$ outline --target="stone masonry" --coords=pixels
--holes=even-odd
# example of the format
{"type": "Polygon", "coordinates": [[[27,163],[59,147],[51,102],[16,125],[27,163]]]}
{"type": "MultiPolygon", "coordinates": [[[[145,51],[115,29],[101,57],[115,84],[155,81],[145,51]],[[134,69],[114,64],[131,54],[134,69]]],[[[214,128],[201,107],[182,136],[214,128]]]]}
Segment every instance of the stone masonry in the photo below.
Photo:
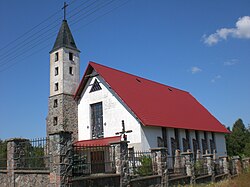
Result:
{"type": "Polygon", "coordinates": [[[49,111],[47,119],[47,136],[50,134],[58,132],[66,131],[73,132],[73,141],[77,141],[78,137],[78,117],[77,104],[75,100],[73,99],[73,95],[59,94],[54,96],[49,97],[49,111]],[[54,107],[54,100],[57,99],[58,103],[57,102],[57,107],[54,107]],[[54,117],[57,117],[57,125],[54,124],[54,117]]]}

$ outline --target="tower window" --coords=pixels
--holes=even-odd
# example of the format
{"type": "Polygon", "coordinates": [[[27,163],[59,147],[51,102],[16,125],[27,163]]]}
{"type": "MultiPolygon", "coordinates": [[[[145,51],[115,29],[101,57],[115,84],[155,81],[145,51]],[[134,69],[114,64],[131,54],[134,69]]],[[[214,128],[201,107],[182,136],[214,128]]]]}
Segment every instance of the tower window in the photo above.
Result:
{"type": "Polygon", "coordinates": [[[58,72],[59,68],[57,67],[55,67],[55,75],[56,77],[59,73],[59,70],[58,72]]]}
{"type": "Polygon", "coordinates": [[[69,67],[69,74],[72,75],[73,75],[73,67],[69,67]]]}
{"type": "Polygon", "coordinates": [[[69,52],[69,60],[72,61],[73,61],[73,53],[69,52]]]}
{"type": "Polygon", "coordinates": [[[55,62],[59,60],[59,55],[57,51],[55,54],[55,62]]]}
{"type": "Polygon", "coordinates": [[[58,100],[56,98],[54,101],[53,107],[56,108],[58,105],[58,100]]]}
{"type": "Polygon", "coordinates": [[[55,83],[55,85],[54,90],[57,91],[58,91],[58,83],[55,83]]]}
{"type": "Polygon", "coordinates": [[[58,123],[58,117],[54,117],[53,120],[53,125],[57,125],[58,123]]]}

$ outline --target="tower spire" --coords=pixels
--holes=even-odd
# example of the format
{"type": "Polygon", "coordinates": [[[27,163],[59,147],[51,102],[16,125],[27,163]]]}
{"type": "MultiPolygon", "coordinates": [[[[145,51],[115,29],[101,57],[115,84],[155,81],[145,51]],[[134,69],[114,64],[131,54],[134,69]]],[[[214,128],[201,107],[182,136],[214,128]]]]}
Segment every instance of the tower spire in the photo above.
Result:
{"type": "Polygon", "coordinates": [[[66,20],[66,7],[69,5],[65,2],[64,1],[64,6],[61,8],[64,9],[64,20],[66,20]]]}

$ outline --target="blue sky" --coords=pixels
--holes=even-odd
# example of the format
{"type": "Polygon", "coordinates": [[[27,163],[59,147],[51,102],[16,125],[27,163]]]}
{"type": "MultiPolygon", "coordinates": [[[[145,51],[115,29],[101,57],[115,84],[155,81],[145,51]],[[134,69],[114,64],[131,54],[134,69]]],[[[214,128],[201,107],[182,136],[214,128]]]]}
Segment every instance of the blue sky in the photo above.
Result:
{"type": "MultiPolygon", "coordinates": [[[[81,77],[89,60],[93,61],[165,84],[188,91],[222,123],[227,126],[231,126],[240,117],[246,125],[250,124],[250,2],[246,0],[201,1],[197,0],[184,1],[178,0],[128,0],[112,1],[101,9],[106,1],[88,1],[73,0],[67,1],[70,5],[68,9],[68,22],[78,48],[81,50],[81,77]],[[93,3],[93,7],[101,8],[87,17],[88,9],[83,10],[82,14],[86,13],[85,19],[74,15],[81,4],[86,1],[86,5],[93,3]],[[122,3],[126,3],[108,14],[105,13],[122,3]]],[[[61,9],[64,1],[58,0],[46,0],[40,1],[26,0],[22,1],[16,0],[0,0],[0,7],[1,24],[0,29],[0,75],[0,139],[15,137],[24,137],[29,138],[44,137],[46,133],[46,121],[49,90],[49,52],[52,48],[63,16],[61,9]],[[42,38],[35,46],[33,35],[36,30],[48,37],[48,39],[42,38]],[[55,15],[17,41],[10,43],[53,14],[55,15]],[[40,30],[47,26],[51,31],[51,35],[40,30]]]]}

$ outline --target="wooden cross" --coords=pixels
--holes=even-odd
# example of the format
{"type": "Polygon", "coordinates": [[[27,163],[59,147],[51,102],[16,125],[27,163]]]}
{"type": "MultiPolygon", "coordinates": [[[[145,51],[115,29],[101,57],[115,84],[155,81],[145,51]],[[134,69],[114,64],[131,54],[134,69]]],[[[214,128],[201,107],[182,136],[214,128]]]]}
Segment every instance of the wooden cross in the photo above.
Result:
{"type": "Polygon", "coordinates": [[[114,134],[123,136],[124,141],[127,141],[127,137],[126,133],[130,133],[133,131],[131,130],[127,130],[126,132],[125,128],[125,124],[123,119],[122,122],[122,131],[121,132],[117,132],[114,134]]]}
{"type": "Polygon", "coordinates": [[[65,2],[64,1],[64,6],[61,8],[64,9],[64,20],[66,20],[66,7],[69,5],[65,2]]]}

